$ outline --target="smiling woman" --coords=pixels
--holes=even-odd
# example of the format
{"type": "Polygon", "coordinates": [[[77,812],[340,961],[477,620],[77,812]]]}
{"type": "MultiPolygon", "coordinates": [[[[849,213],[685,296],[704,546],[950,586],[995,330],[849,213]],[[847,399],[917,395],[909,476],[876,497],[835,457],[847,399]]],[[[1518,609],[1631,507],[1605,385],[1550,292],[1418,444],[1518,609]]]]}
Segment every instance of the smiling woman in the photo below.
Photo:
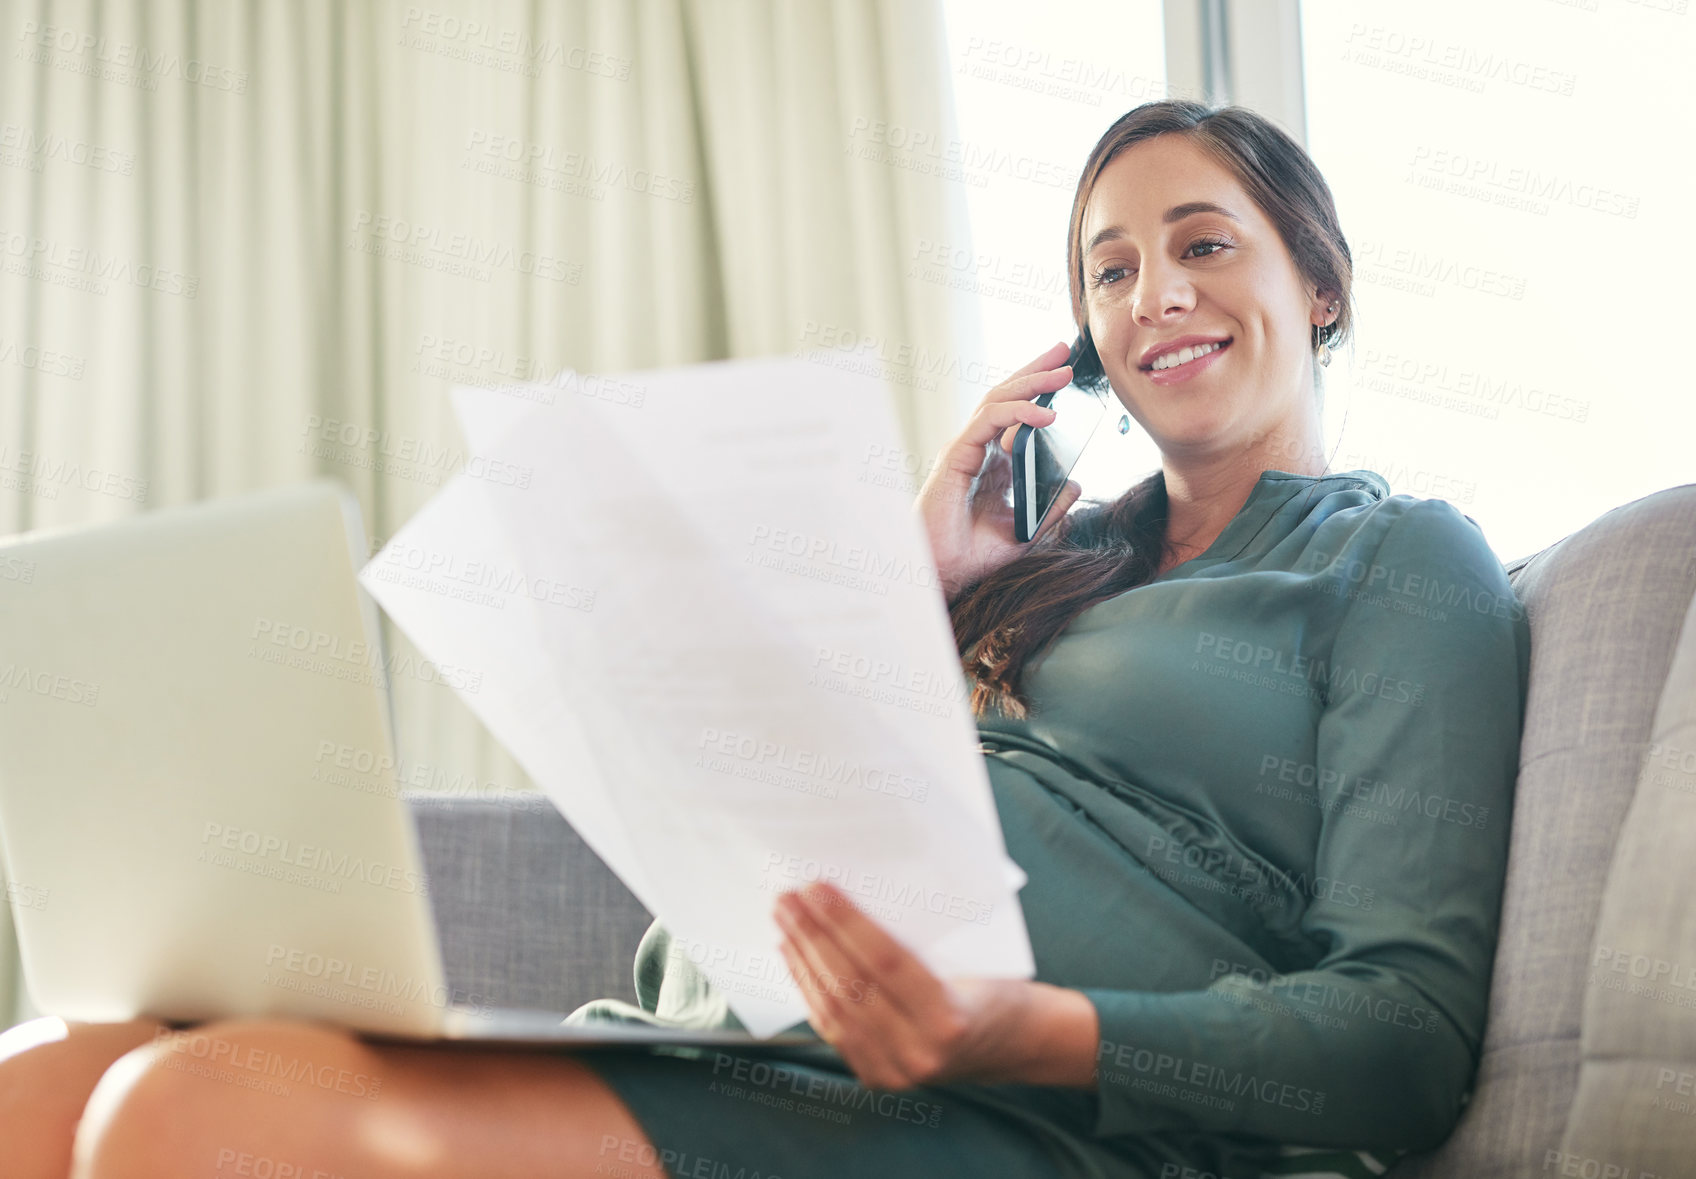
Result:
{"type": "MultiPolygon", "coordinates": [[[[1349,330],[1350,257],[1327,186],[1299,147],[1267,120],[1242,108],[1156,101],[1118,119],[1089,155],[1074,200],[1068,255],[1077,342],[1051,348],[986,396],[921,490],[918,504],[946,590],[1007,850],[1029,876],[1020,898],[1038,968],[1035,981],[939,979],[840,893],[786,898],[779,912],[786,959],[810,1006],[812,1028],[840,1054],[792,1052],[784,1061],[607,1059],[594,1064],[662,1151],[764,1161],[780,1175],[1379,1175],[1399,1154],[1440,1144],[1469,1098],[1481,1038],[1507,858],[1506,815],[1515,778],[1530,650],[1523,610],[1442,612],[1413,596],[1364,592],[1352,570],[1386,570],[1385,584],[1439,586],[1466,600],[1516,601],[1505,573],[1474,524],[1447,503],[1394,494],[1374,471],[1328,473],[1318,439],[1318,367],[1349,330]],[[1018,546],[1005,500],[1007,446],[1018,426],[1053,420],[1033,399],[1070,381],[1110,389],[1162,451],[1162,469],[1112,503],[1090,505],[1018,546]],[[909,1117],[878,1103],[892,1090],[907,1096],[909,1117]]],[[[738,1027],[726,1001],[656,923],[637,952],[638,1006],[600,1000],[573,1017],[738,1027]]]]}
{"type": "Polygon", "coordinates": [[[1017,671],[1089,602],[1128,591],[1203,549],[1221,531],[1262,469],[1314,475],[1325,470],[1320,431],[1321,366],[1351,331],[1352,262],[1329,189],[1306,153],[1271,122],[1239,106],[1212,110],[1195,103],[1157,101],[1130,111],[1104,133],[1084,165],[1071,213],[1067,261],[1073,313],[1079,332],[1070,354],[1070,377],[1085,388],[1109,387],[1162,451],[1164,466],[1114,503],[1066,520],[1065,533],[990,570],[953,602],[956,635],[974,672],[980,706],[992,699],[1016,713],[1024,706],[1013,684],[1017,671]],[[1224,346],[1197,359],[1193,350],[1210,340],[1224,346]]]}

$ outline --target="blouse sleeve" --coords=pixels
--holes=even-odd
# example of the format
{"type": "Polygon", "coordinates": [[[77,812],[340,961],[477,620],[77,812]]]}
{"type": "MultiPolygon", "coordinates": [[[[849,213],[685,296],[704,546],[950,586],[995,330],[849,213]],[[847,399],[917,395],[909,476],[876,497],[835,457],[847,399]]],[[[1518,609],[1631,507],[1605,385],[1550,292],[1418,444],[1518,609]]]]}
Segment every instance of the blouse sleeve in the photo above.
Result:
{"type": "Polygon", "coordinates": [[[1364,576],[1335,574],[1348,602],[1335,633],[1317,733],[1316,757],[1321,823],[1303,928],[1324,950],[1313,968],[1267,978],[1225,973],[1203,990],[1166,993],[1085,989],[1099,1016],[1097,1136],[1173,1130],[1237,1133],[1318,1146],[1422,1151],[1446,1139],[1469,1095],[1481,1043],[1502,898],[1529,659],[1529,627],[1505,572],[1474,523],[1445,501],[1421,500],[1388,525],[1364,576]]]}

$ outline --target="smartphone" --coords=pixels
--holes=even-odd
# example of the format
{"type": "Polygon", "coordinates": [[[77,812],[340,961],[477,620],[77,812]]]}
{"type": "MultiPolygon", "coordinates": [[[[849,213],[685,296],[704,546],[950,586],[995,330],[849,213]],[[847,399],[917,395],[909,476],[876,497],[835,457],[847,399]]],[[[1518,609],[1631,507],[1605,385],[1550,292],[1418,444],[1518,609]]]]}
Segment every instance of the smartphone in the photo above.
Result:
{"type": "Polygon", "coordinates": [[[1024,544],[1038,532],[1091,438],[1108,415],[1107,394],[1094,392],[1069,384],[1058,391],[1037,396],[1034,403],[1053,409],[1056,416],[1049,425],[1041,427],[1020,424],[1011,450],[1015,539],[1024,544]]]}

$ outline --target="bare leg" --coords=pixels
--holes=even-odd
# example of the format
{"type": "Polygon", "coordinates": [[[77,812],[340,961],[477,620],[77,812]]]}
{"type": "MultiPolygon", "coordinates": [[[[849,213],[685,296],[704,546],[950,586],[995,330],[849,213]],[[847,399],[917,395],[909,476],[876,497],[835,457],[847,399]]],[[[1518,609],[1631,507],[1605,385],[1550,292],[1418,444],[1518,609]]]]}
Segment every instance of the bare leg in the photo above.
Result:
{"type": "Polygon", "coordinates": [[[7,1179],[65,1179],[70,1170],[73,1138],[89,1096],[111,1063],[131,1050],[154,1039],[160,1025],[146,1019],[121,1023],[80,1023],[44,1018],[24,1023],[0,1035],[0,1133],[7,1179]]]}
{"type": "Polygon", "coordinates": [[[639,1179],[665,1179],[641,1125],[595,1073],[569,1056],[371,1044],[324,1024],[246,1018],[202,1025],[137,1048],[114,1063],[96,1086],[76,1135],[71,1179],[167,1179],[265,1174],[370,1179],[519,1179],[595,1175],[639,1179]]]}

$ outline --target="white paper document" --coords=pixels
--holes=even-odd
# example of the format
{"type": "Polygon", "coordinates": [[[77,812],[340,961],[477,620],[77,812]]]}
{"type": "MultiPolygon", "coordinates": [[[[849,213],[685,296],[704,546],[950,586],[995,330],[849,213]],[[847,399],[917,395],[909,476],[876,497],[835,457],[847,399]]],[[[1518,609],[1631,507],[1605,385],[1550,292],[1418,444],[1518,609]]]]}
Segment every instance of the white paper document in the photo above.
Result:
{"type": "Polygon", "coordinates": [[[808,1009],[782,957],[772,909],[779,894],[819,878],[833,881],[939,975],[1031,978],[1035,967],[1017,895],[1025,877],[1006,852],[941,590],[912,500],[916,482],[906,477],[892,395],[881,379],[844,371],[817,356],[721,362],[605,378],[566,373],[545,384],[453,392],[473,458],[363,569],[360,581],[429,659],[481,673],[463,698],[571,823],[673,936],[673,952],[696,964],[753,1033],[767,1037],[806,1018],[808,1009]]]}

